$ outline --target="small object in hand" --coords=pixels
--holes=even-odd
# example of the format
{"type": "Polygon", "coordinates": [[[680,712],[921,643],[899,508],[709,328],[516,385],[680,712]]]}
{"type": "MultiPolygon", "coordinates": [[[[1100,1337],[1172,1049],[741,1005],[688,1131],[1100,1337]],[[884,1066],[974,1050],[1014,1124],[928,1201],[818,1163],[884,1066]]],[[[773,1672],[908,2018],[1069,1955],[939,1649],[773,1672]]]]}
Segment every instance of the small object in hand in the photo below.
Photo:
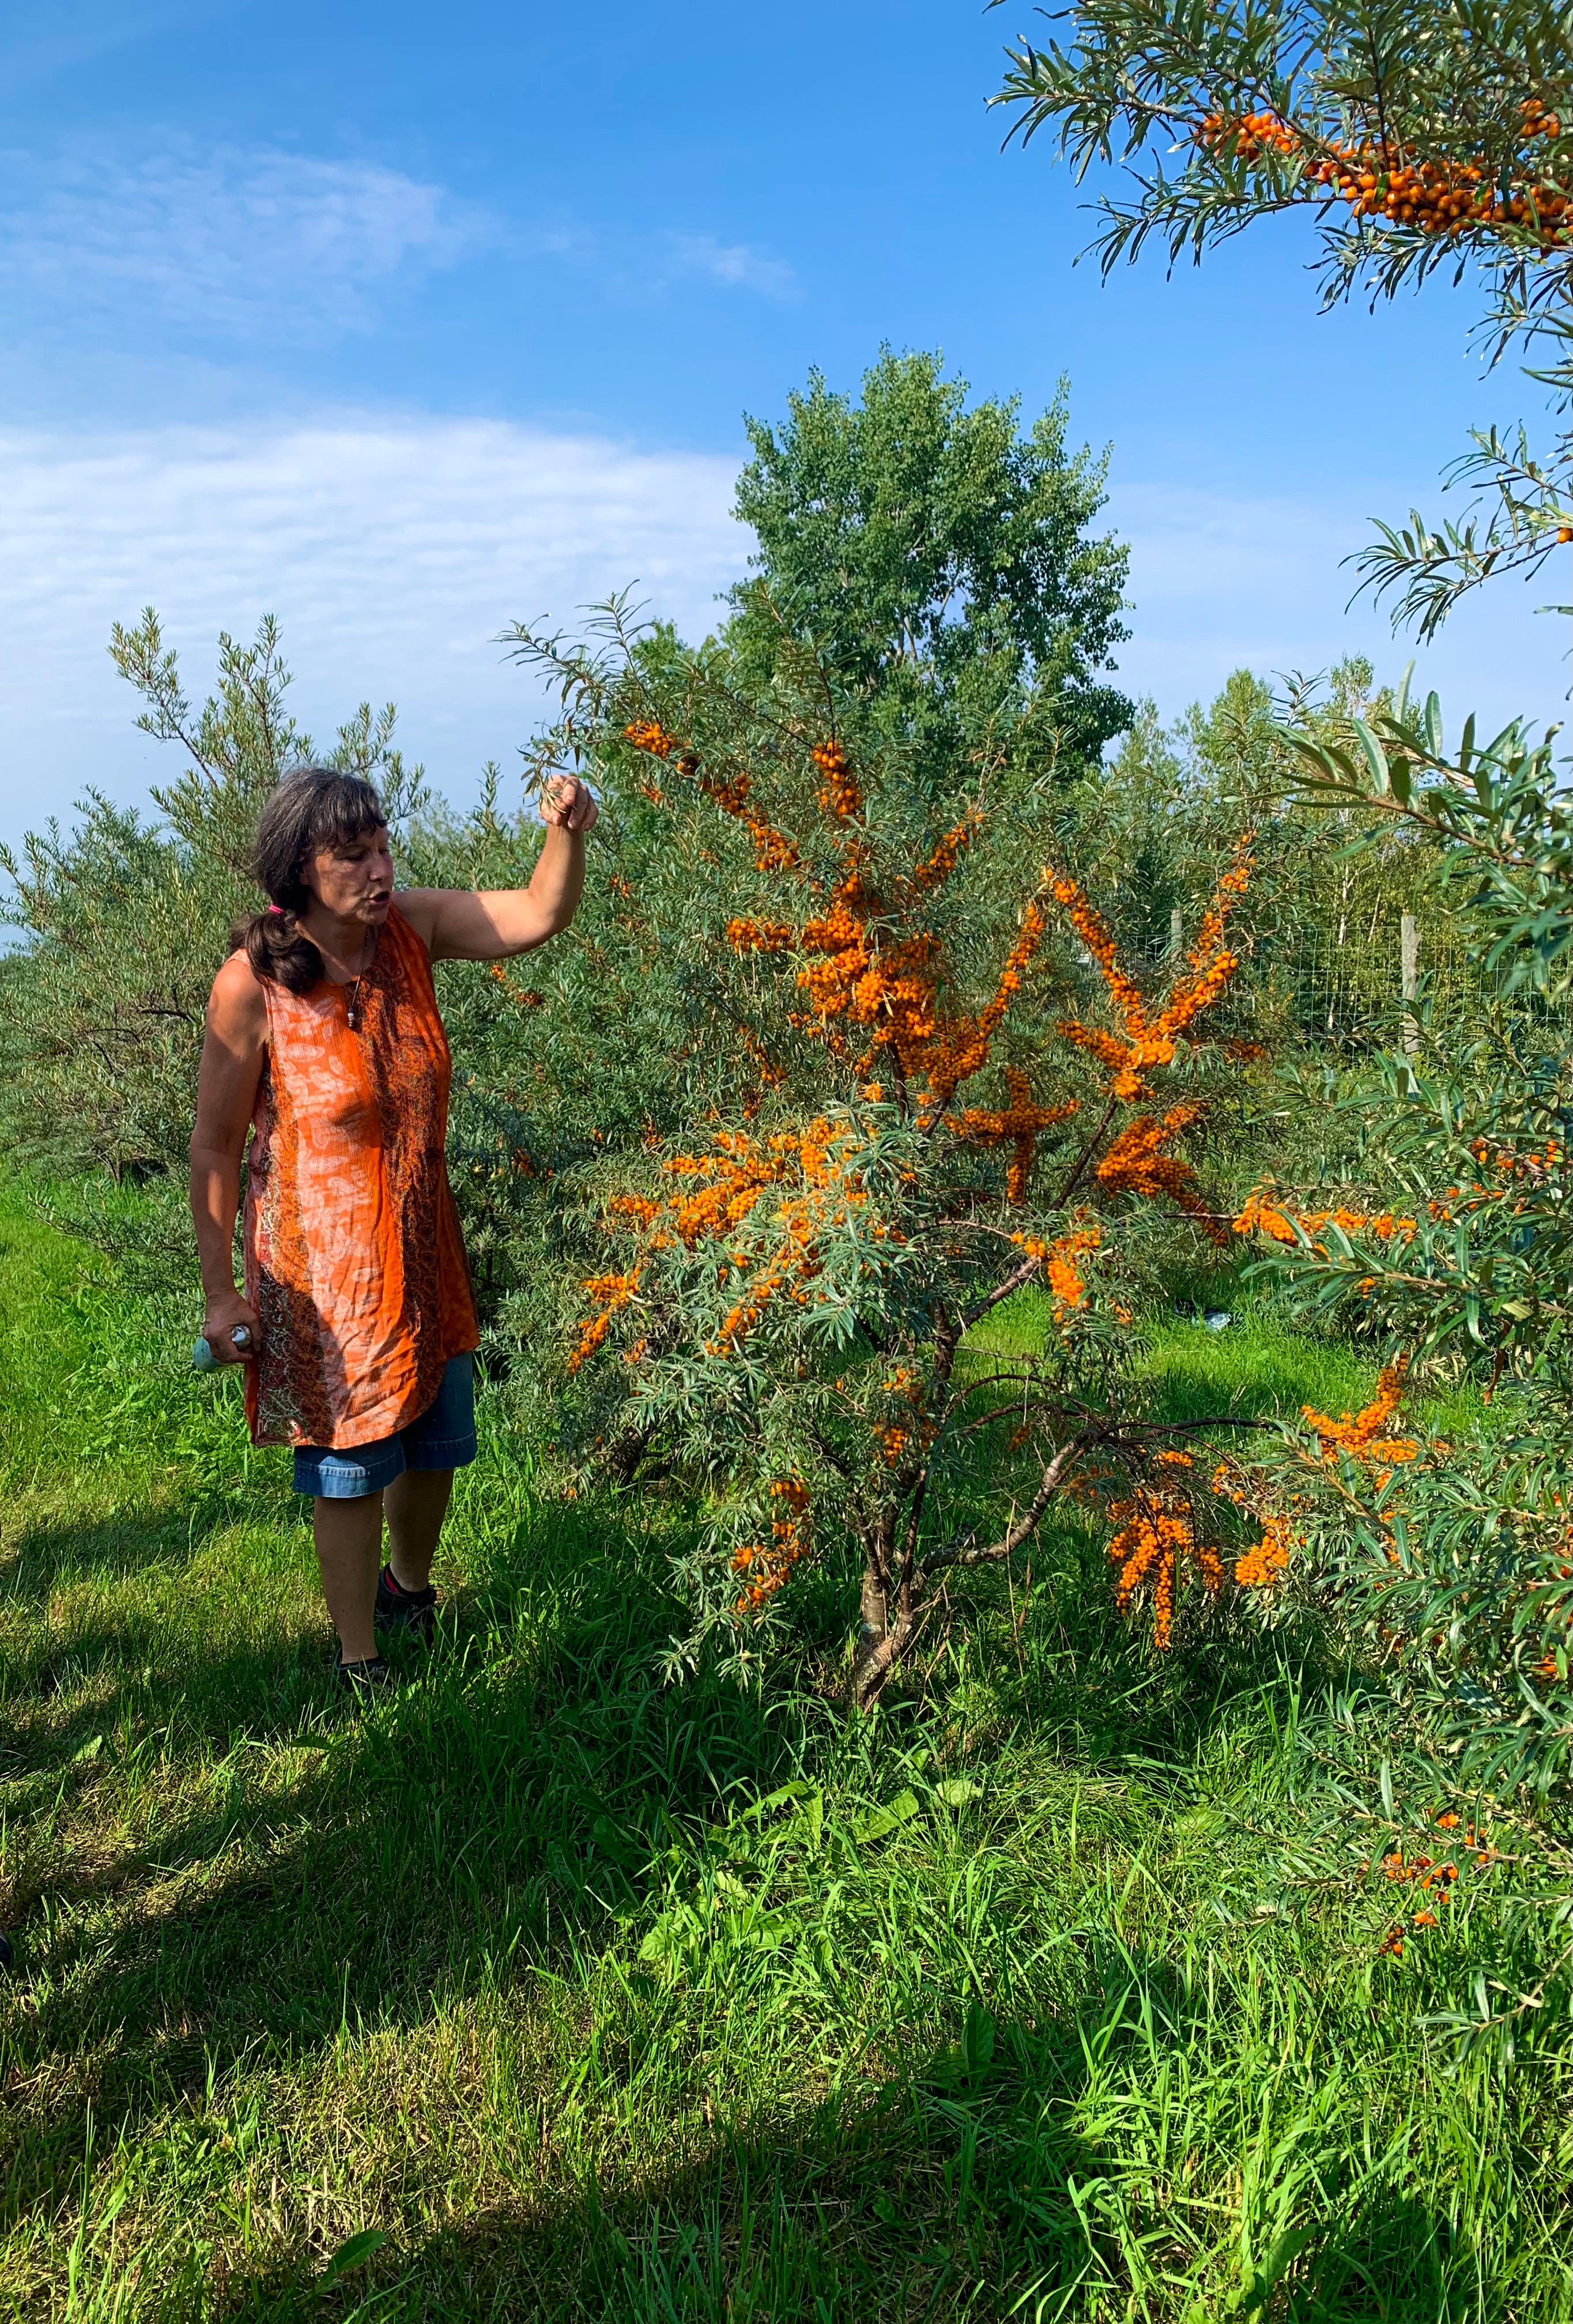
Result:
{"type": "MultiPolygon", "coordinates": [[[[193,1370],[202,1373],[218,1369],[220,1360],[207,1338],[199,1336],[194,1343],[191,1360],[193,1370]]],[[[240,1353],[250,1350],[252,1342],[249,1326],[238,1323],[230,1333],[231,1345],[240,1353]]]]}

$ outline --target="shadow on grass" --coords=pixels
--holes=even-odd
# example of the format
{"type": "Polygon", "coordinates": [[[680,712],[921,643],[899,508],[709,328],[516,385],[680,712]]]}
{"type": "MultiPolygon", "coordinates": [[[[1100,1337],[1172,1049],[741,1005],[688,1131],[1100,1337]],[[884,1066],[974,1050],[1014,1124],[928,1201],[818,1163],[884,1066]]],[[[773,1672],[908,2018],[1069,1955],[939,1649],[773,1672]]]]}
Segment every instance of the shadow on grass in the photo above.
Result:
{"type": "MultiPolygon", "coordinates": [[[[406,1657],[418,1680],[363,1725],[346,1717],[299,1640],[201,1659],[198,1630],[177,1632],[187,1661],[127,1683],[121,1702],[147,1713],[176,1686],[184,1719],[219,1734],[227,1748],[151,1846],[111,1845],[86,1862],[57,1858],[20,1902],[15,1932],[38,1997],[9,2037],[23,2075],[71,2059],[90,2060],[43,2111],[24,2110],[5,2163],[0,2226],[49,2205],[83,2152],[89,2102],[100,2144],[207,2089],[259,2050],[283,2061],[331,2045],[346,2027],[411,2026],[508,1961],[547,1965],[648,1903],[653,1858],[676,1832],[695,1833],[808,1766],[820,1777],[857,1757],[878,1784],[877,1736],[848,1734],[839,1701],[785,1691],[745,1693],[711,1675],[665,1686],[651,1665],[675,1611],[654,1582],[661,1544],[574,1510],[541,1511],[517,1536],[428,1659],[406,1657]]],[[[1161,1764],[1178,1777],[1234,1703],[1287,1685],[1270,1640],[1223,1638],[1158,1667],[1112,1609],[1097,1545],[1072,1536],[1051,1586],[1038,1588],[976,1727],[925,1706],[920,1674],[883,1711],[879,1730],[896,1748],[929,1732],[953,1761],[1026,1729],[1091,1771],[1161,1764]]],[[[846,1633],[848,1596],[827,1576],[805,1598],[803,1652],[822,1672],[846,1633]]],[[[107,1626],[73,1651],[106,1669],[152,1650],[132,1609],[129,1634],[107,1626]]],[[[961,1627],[969,1637],[1008,1604],[1004,1581],[989,1576],[961,1627]]],[[[117,1780],[115,1745],[89,1764],[43,1772],[77,1785],[117,1780]]],[[[105,1733],[113,1712],[98,1705],[85,1722],[105,1733]]]]}
{"type": "MultiPolygon", "coordinates": [[[[185,1729],[220,1742],[240,1723],[251,1741],[288,1735],[323,1697],[323,1649],[277,1619],[256,1621],[249,1637],[230,1636],[216,1650],[198,1651],[187,1619],[198,1590],[222,1591],[240,1607],[253,1595],[263,1608],[275,1580],[247,1549],[275,1511],[259,1499],[245,1507],[225,1493],[159,1504],[146,1510],[83,1523],[65,1517],[26,1527],[0,1576],[5,1690],[18,1726],[27,1730],[31,1708],[67,1695],[77,1699],[68,1718],[32,1724],[20,1750],[28,1775],[41,1779],[66,1773],[121,1725],[164,1727],[175,1709],[185,1729]],[[217,1572],[202,1571],[225,1535],[236,1536],[235,1555],[217,1572]]],[[[309,1559],[308,1536],[301,1526],[300,1554],[309,1559]]]]}
{"type": "MultiPolygon", "coordinates": [[[[52,1863],[43,1893],[22,1891],[13,1926],[37,2003],[9,2029],[13,2065],[92,2057],[78,2089],[25,2124],[5,2164],[0,2224],[52,2199],[82,2151],[89,2100],[101,2142],[190,2093],[263,2043],[286,2054],[333,2041],[345,2023],[409,2024],[429,2016],[434,1999],[521,1948],[536,1959],[627,1907],[667,1825],[723,1819],[738,1789],[768,1788],[786,1763],[794,1738],[766,1701],[712,1681],[664,1688],[650,1665],[672,1611],[651,1583],[649,1546],[573,1513],[552,1514],[525,1535],[428,1660],[411,1647],[404,1660],[416,1683],[358,1723],[297,1641],[200,1660],[200,1638],[183,1634],[187,1661],[151,1689],[133,1669],[147,1646],[136,1611],[74,1642],[76,1668],[133,1665],[117,1696],[92,1704],[78,1724],[101,1736],[126,1705],[146,1711],[173,1685],[183,1692],[180,1717],[209,1720],[229,1746],[196,1808],[161,1828],[152,1845],[52,1863]],[[287,1780],[249,1784],[249,1748],[276,1745],[284,1734],[295,1748],[262,1755],[287,1780]]],[[[43,1777],[77,1786],[115,1776],[114,1745],[86,1765],[72,1764],[78,1721],[63,1738],[49,1738],[43,1777]]]]}
{"type": "Polygon", "coordinates": [[[342,2273],[316,2255],[191,2285],[160,2306],[171,2324],[219,2317],[262,2324],[353,2318],[360,2324],[526,2316],[612,2324],[735,2324],[735,2319],[1095,2318],[1270,2316],[1280,2324],[1431,2324],[1447,2310],[1450,2239],[1445,2217],[1379,2168],[1357,2179],[1333,2139],[1314,2157],[1293,2137],[1245,2159],[1264,2165],[1251,2223],[1235,2239],[1219,2223],[1219,2154],[1120,2152],[1120,2093],[1164,2076],[1166,2054],[1206,2045],[1209,2005],[1172,1967],[1108,1943],[1089,1948],[1081,2004],[1045,2024],[1014,2023],[956,2002],[957,2039],[871,2091],[793,2114],[718,2127],[679,2165],[582,2181],[524,2207],[409,2243],[372,2233],[348,2247],[342,2273]]]}

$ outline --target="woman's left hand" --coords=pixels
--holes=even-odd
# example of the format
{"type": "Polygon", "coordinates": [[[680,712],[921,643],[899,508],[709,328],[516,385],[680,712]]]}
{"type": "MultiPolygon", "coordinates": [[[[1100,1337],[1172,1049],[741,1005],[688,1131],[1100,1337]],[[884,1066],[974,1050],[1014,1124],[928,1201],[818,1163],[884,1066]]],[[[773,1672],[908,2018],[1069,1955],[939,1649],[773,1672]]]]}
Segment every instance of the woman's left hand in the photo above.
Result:
{"type": "Polygon", "coordinates": [[[548,827],[580,834],[587,833],[598,819],[598,805],[588,785],[569,775],[556,775],[547,780],[541,794],[540,811],[543,821],[548,827]]]}

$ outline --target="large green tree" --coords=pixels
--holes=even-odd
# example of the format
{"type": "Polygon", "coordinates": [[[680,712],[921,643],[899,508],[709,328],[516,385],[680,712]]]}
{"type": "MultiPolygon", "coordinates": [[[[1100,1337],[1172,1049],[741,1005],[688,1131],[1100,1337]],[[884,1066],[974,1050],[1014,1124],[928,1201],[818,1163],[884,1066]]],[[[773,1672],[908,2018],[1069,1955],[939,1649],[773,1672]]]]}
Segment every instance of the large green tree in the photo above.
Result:
{"type": "Polygon", "coordinates": [[[1105,743],[1129,725],[1134,706],[1106,678],[1118,642],[1127,550],[1090,529],[1104,499],[1105,464],[1085,448],[1070,449],[1064,390],[1024,435],[1016,400],[969,402],[966,381],[943,376],[938,355],[885,352],[862,380],[860,401],[832,390],[816,371],[779,424],[748,420],[753,456],[738,481],[737,512],[756,532],[755,577],[731,592],[735,613],[726,633],[746,690],[758,693],[806,647],[834,681],[848,717],[870,746],[901,754],[923,794],[936,800],[968,786],[1007,733],[1019,779],[1064,785],[1098,764],[1105,743]]]}

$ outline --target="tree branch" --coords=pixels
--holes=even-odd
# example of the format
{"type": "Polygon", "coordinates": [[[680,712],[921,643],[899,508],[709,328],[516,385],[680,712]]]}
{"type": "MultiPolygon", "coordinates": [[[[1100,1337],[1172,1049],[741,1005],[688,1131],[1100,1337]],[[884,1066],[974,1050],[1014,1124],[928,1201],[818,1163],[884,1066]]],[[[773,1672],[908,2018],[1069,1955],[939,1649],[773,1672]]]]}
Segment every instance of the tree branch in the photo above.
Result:
{"type": "Polygon", "coordinates": [[[963,1544],[934,1552],[925,1563],[925,1575],[955,1566],[1001,1561],[1009,1557],[1035,1531],[1047,1506],[1058,1489],[1065,1471],[1086,1449],[1105,1435],[1101,1427],[1082,1432],[1062,1445],[1044,1469],[1040,1484],[1026,1509],[997,1542],[989,1545],[963,1544]]]}

